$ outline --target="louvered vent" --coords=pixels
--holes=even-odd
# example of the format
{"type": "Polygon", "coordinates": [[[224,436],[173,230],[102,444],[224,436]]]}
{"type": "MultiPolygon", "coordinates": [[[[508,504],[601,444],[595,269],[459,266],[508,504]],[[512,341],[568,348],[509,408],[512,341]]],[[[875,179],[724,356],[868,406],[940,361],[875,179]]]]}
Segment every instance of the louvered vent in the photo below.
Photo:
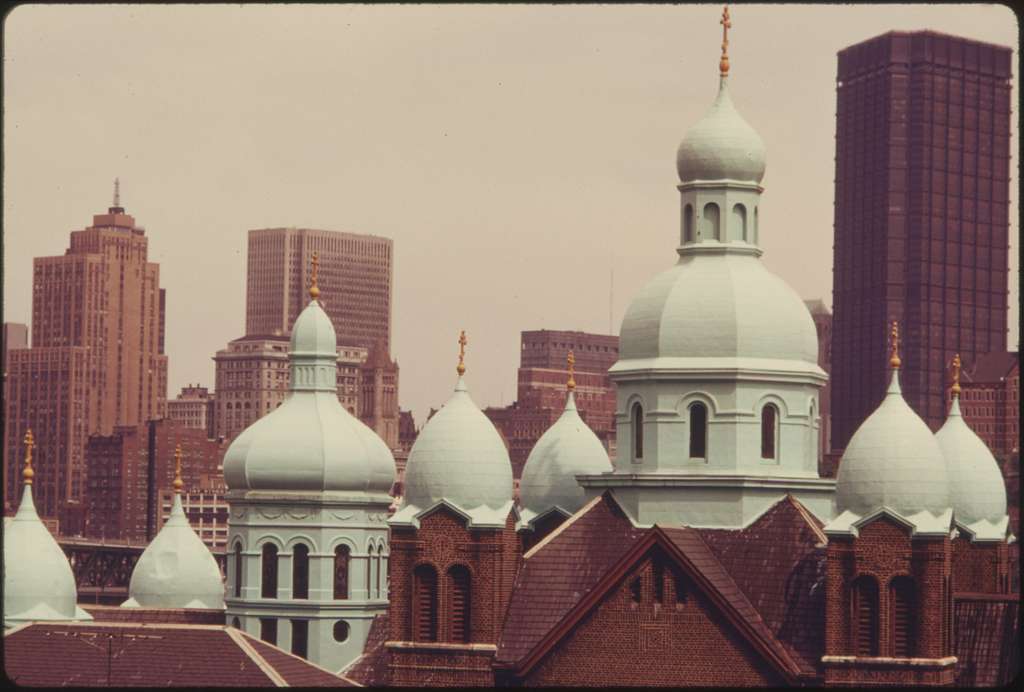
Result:
{"type": "Polygon", "coordinates": [[[451,599],[451,640],[455,642],[469,643],[470,639],[471,623],[471,596],[470,573],[465,567],[456,566],[449,570],[449,576],[451,599]]]}
{"type": "Polygon", "coordinates": [[[878,656],[878,591],[877,582],[871,577],[860,577],[854,583],[853,594],[855,647],[857,656],[878,656]]]}
{"type": "Polygon", "coordinates": [[[414,573],[414,593],[415,599],[413,628],[415,640],[432,642],[437,640],[437,575],[433,568],[422,564],[414,573]]]}
{"type": "Polygon", "coordinates": [[[914,614],[915,610],[914,597],[914,590],[912,581],[906,577],[898,577],[891,582],[891,604],[892,614],[891,619],[892,629],[893,657],[907,658],[913,656],[915,639],[914,624],[914,614]]]}

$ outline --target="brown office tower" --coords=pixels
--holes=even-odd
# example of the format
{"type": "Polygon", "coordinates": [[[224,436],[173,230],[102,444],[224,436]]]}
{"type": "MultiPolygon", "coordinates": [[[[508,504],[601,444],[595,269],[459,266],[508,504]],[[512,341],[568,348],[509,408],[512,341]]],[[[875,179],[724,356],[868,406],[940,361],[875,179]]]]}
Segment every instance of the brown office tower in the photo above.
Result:
{"type": "Polygon", "coordinates": [[[27,428],[32,428],[37,443],[35,458],[38,469],[34,492],[36,505],[42,515],[54,517],[68,504],[83,501],[84,449],[88,434],[111,434],[116,426],[138,425],[150,419],[163,417],[166,405],[167,359],[163,351],[164,294],[159,285],[159,266],[147,260],[148,239],[120,204],[115,182],[114,204],[106,214],[94,215],[92,227],[70,233],[70,246],[62,256],[35,258],[33,276],[32,348],[10,350],[4,414],[5,500],[15,505],[21,487],[21,442],[27,428]]]}
{"type": "Polygon", "coordinates": [[[927,31],[888,33],[842,50],[838,53],[832,366],[832,447],[842,450],[857,427],[877,405],[885,389],[887,322],[897,319],[901,325],[903,364],[901,380],[904,397],[935,430],[944,420],[946,368],[954,352],[960,352],[967,370],[982,353],[1007,350],[1008,226],[1011,49],[927,31]]]}

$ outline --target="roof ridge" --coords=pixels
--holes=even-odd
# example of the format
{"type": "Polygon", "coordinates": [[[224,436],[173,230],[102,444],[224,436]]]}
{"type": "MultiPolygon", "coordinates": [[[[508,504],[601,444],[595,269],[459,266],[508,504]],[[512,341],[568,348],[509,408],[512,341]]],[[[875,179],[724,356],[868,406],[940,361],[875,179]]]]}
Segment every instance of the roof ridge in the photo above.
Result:
{"type": "Polygon", "coordinates": [[[546,536],[523,555],[524,561],[528,559],[540,549],[573,524],[580,518],[586,514],[603,499],[606,493],[602,493],[586,504],[579,510],[546,536]]]}
{"type": "MultiPolygon", "coordinates": [[[[280,648],[267,642],[253,638],[261,644],[274,647],[278,652],[296,659],[306,665],[320,670],[335,677],[341,678],[356,685],[363,686],[352,680],[319,665],[312,661],[280,648]]],[[[243,633],[248,637],[253,637],[247,633],[243,633]]],[[[360,658],[365,654],[361,654],[357,659],[360,658]]]]}
{"type": "Polygon", "coordinates": [[[786,496],[805,521],[822,544],[828,544],[828,538],[820,526],[818,526],[812,513],[794,496],[788,492],[786,496]]]}
{"type": "Polygon", "coordinates": [[[283,687],[290,686],[284,679],[262,656],[246,639],[251,636],[246,633],[234,628],[226,627],[225,629],[228,635],[239,647],[276,686],[283,687]]]}

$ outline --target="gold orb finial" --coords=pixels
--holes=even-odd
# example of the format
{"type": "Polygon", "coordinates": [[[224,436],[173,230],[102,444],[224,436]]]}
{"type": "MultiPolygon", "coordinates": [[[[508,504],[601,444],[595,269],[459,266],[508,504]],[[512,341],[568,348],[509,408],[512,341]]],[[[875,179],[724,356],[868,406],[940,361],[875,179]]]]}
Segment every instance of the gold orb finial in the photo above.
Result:
{"type": "Polygon", "coordinates": [[[33,483],[34,473],[32,466],[32,457],[33,449],[35,445],[34,438],[32,431],[28,429],[24,439],[25,449],[25,466],[23,472],[23,480],[26,485],[30,485],[33,483]]]}
{"type": "Polygon", "coordinates": [[[460,377],[464,374],[466,369],[464,363],[465,347],[468,342],[464,330],[461,330],[459,340],[458,338],[459,348],[459,361],[457,367],[457,372],[460,377]]]}
{"type": "Polygon", "coordinates": [[[577,387],[574,379],[574,368],[575,360],[574,351],[570,350],[567,357],[568,373],[567,390],[572,391],[577,387]]]}
{"type": "Polygon", "coordinates": [[[319,264],[318,251],[313,251],[311,262],[312,267],[311,278],[311,284],[309,290],[309,294],[311,299],[315,300],[319,297],[320,293],[318,286],[318,268],[319,264]]]}
{"type": "Polygon", "coordinates": [[[180,444],[177,444],[175,452],[175,478],[173,484],[174,492],[177,494],[181,494],[183,486],[183,482],[181,476],[181,461],[182,453],[180,444]]]}
{"type": "Polygon", "coordinates": [[[954,355],[952,362],[952,384],[951,391],[954,396],[958,396],[961,391],[960,379],[961,365],[961,360],[958,353],[954,355]]]}
{"type": "Polygon", "coordinates": [[[891,325],[890,336],[890,366],[894,369],[899,369],[901,365],[901,360],[899,354],[899,346],[900,342],[898,322],[894,320],[891,325]]]}
{"type": "Polygon", "coordinates": [[[729,73],[728,41],[728,29],[732,27],[729,12],[728,5],[724,5],[722,15],[720,22],[723,28],[723,32],[722,53],[720,61],[720,75],[725,78],[729,73]]]}

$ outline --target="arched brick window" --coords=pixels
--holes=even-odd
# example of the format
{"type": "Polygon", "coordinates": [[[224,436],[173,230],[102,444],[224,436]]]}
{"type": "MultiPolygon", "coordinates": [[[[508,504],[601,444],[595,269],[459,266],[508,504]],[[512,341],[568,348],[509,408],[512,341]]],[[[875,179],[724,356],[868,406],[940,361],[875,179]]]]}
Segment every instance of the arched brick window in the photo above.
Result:
{"type": "Polygon", "coordinates": [[[339,600],[344,600],[349,598],[349,591],[348,587],[349,579],[349,559],[350,551],[348,545],[340,545],[335,549],[334,560],[334,581],[333,598],[339,600]]]}
{"type": "Polygon", "coordinates": [[[309,548],[304,544],[301,543],[294,546],[293,550],[292,569],[292,595],[294,599],[308,599],[309,577],[309,548]]]}
{"type": "Polygon", "coordinates": [[[879,593],[877,581],[873,577],[862,575],[853,581],[851,597],[852,615],[851,619],[853,627],[852,636],[855,654],[859,656],[879,656],[879,593]]]}
{"type": "Polygon", "coordinates": [[[702,403],[697,402],[689,405],[689,454],[690,458],[703,458],[706,456],[707,438],[707,407],[702,403]]]}
{"type": "Polygon", "coordinates": [[[631,425],[633,441],[633,457],[634,461],[640,461],[643,457],[643,409],[640,403],[635,403],[632,408],[631,421],[631,425]]]}
{"type": "Polygon", "coordinates": [[[241,592],[243,576],[242,551],[241,542],[236,542],[234,546],[234,597],[241,597],[241,592]]]}
{"type": "Polygon", "coordinates": [[[761,457],[764,459],[775,459],[777,454],[778,422],[778,410],[775,405],[769,403],[762,408],[761,421],[761,457]]]}
{"type": "Polygon", "coordinates": [[[894,657],[907,658],[914,656],[916,647],[915,625],[916,615],[916,596],[914,584],[911,578],[905,576],[901,576],[893,579],[890,583],[890,616],[891,638],[894,657]]]}
{"type": "Polygon", "coordinates": [[[469,570],[465,566],[457,565],[449,569],[448,576],[450,598],[451,618],[450,637],[453,642],[469,643],[471,633],[471,578],[469,570]]]}
{"type": "Polygon", "coordinates": [[[271,543],[265,543],[262,549],[262,565],[261,597],[266,598],[277,598],[278,568],[278,551],[276,546],[271,543]]]}
{"type": "Polygon", "coordinates": [[[413,577],[414,584],[413,593],[414,598],[413,609],[413,637],[415,641],[433,642],[437,640],[437,573],[430,565],[420,565],[414,570],[413,577]]]}

